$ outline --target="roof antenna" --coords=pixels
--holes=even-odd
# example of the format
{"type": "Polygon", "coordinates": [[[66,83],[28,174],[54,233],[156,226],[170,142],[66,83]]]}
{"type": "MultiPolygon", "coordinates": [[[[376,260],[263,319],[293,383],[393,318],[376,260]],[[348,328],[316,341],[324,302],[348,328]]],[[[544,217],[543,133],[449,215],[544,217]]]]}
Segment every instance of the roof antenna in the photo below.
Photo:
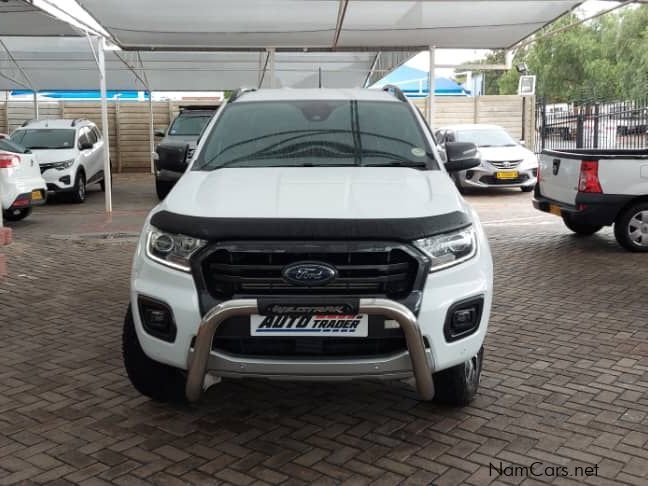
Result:
{"type": "Polygon", "coordinates": [[[322,70],[321,66],[319,66],[318,71],[318,87],[321,88],[322,88],[322,70]]]}

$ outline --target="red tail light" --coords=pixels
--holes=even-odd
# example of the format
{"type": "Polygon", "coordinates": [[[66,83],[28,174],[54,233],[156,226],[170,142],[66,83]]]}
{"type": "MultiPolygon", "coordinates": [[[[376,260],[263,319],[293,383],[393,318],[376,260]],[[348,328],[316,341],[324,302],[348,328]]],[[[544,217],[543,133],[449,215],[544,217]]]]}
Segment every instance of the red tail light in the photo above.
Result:
{"type": "Polygon", "coordinates": [[[16,155],[7,153],[0,153],[0,168],[11,168],[19,166],[20,162],[20,157],[16,155]]]}
{"type": "Polygon", "coordinates": [[[599,161],[591,161],[583,160],[581,164],[579,182],[578,188],[580,192],[589,193],[603,193],[599,180],[598,173],[599,161]]]}

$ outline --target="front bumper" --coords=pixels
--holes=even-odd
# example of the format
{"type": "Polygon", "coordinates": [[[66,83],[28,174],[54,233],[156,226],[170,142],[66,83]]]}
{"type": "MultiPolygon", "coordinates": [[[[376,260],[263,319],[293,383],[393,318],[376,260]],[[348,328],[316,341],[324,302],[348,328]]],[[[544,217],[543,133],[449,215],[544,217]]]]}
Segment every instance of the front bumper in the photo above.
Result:
{"type": "Polygon", "coordinates": [[[479,166],[470,170],[459,173],[459,182],[462,187],[480,187],[484,188],[499,187],[527,187],[534,186],[537,182],[537,168],[524,168],[498,169],[493,167],[479,166]],[[518,177],[513,179],[497,179],[497,172],[515,171],[518,172],[518,177]]]}
{"type": "Polygon", "coordinates": [[[43,184],[43,180],[25,180],[13,183],[5,184],[0,184],[0,206],[6,210],[36,206],[45,204],[47,197],[47,189],[43,184]],[[40,198],[34,198],[34,192],[40,192],[40,198]]]}
{"type": "MultiPolygon", "coordinates": [[[[274,379],[345,380],[365,378],[400,379],[415,376],[422,396],[431,396],[430,387],[422,373],[429,377],[434,373],[462,363],[476,355],[482,346],[487,329],[492,299],[492,261],[489,248],[483,230],[477,224],[478,252],[474,258],[457,266],[427,274],[416,315],[399,303],[386,299],[361,299],[363,313],[386,316],[398,322],[405,335],[407,349],[371,356],[343,356],[288,357],[239,355],[212,348],[212,337],[223,320],[230,317],[259,313],[254,299],[226,301],[202,313],[200,308],[199,293],[192,275],[168,268],[147,258],[144,252],[144,236],[135,254],[131,284],[131,300],[136,330],[144,352],[152,359],[193,373],[191,397],[195,397],[202,388],[205,373],[220,376],[240,378],[249,377],[274,379]],[[140,296],[149,297],[167,304],[171,310],[177,331],[173,343],[154,337],[144,329],[137,303],[140,296]],[[458,302],[473,298],[483,298],[483,310],[477,328],[472,334],[450,342],[445,338],[444,325],[450,309],[458,302]]],[[[248,320],[243,320],[241,326],[249,326],[248,320]]]]}
{"type": "Polygon", "coordinates": [[[598,194],[578,193],[575,200],[575,204],[571,205],[544,197],[540,193],[539,187],[536,187],[533,202],[533,206],[540,211],[546,212],[563,217],[567,217],[582,224],[597,226],[608,226],[613,224],[621,211],[628,203],[632,201],[633,196],[603,194],[598,194]]]}
{"type": "Polygon", "coordinates": [[[74,190],[74,172],[70,169],[61,170],[53,169],[48,169],[43,172],[42,175],[46,182],[48,190],[54,192],[68,192],[74,190]]]}
{"type": "MultiPolygon", "coordinates": [[[[227,301],[216,306],[205,315],[200,324],[194,344],[193,352],[189,352],[188,365],[188,375],[186,387],[186,395],[189,401],[196,401],[200,398],[210,359],[212,342],[216,331],[222,322],[231,317],[235,316],[255,314],[259,312],[257,299],[240,299],[227,301]]],[[[434,386],[432,376],[432,369],[421,332],[414,314],[406,307],[396,302],[386,299],[359,299],[358,313],[379,315],[391,318],[398,322],[404,332],[411,361],[411,365],[416,381],[417,390],[421,398],[425,400],[431,400],[434,396],[434,386]]],[[[285,361],[278,361],[271,365],[278,374],[295,373],[295,367],[304,370],[302,361],[297,367],[295,362],[285,361]]],[[[328,368],[316,363],[309,363],[316,373],[328,368]]],[[[344,363],[336,365],[341,373],[348,373],[344,363]]],[[[373,363],[359,363],[360,367],[373,365],[373,363]]],[[[267,376],[270,370],[265,370],[262,375],[267,376]]],[[[243,368],[247,364],[241,363],[243,368]]],[[[347,364],[354,366],[353,362],[347,364]]]]}

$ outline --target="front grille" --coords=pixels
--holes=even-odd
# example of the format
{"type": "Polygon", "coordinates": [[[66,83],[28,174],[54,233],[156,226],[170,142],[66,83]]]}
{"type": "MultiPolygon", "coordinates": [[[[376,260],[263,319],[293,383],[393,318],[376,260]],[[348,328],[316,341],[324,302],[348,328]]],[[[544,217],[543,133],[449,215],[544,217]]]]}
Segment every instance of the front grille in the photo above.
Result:
{"type": "Polygon", "coordinates": [[[342,244],[336,245],[325,243],[321,245],[309,243],[293,247],[279,244],[244,248],[236,246],[216,248],[202,259],[201,269],[207,291],[216,299],[223,300],[236,296],[295,295],[351,295],[384,296],[395,299],[406,297],[412,291],[419,267],[418,261],[405,247],[368,245],[365,249],[349,248],[342,244]],[[282,271],[288,265],[302,261],[321,262],[335,267],[338,273],[334,280],[327,284],[306,287],[293,285],[282,278],[282,271]]]}
{"type": "Polygon", "coordinates": [[[53,168],[56,163],[40,163],[40,170],[41,174],[50,169],[53,168]]]}
{"type": "Polygon", "coordinates": [[[370,315],[368,322],[368,335],[364,337],[330,337],[308,336],[251,336],[250,329],[250,319],[246,316],[235,316],[228,319],[221,324],[216,331],[212,344],[212,349],[240,356],[270,357],[279,357],[283,359],[316,358],[339,358],[352,356],[356,358],[384,356],[408,350],[402,328],[385,328],[385,317],[370,315]]]}
{"type": "Polygon", "coordinates": [[[488,163],[498,169],[506,170],[507,169],[514,169],[516,168],[521,164],[522,160],[502,161],[490,161],[489,159],[488,163]]]}
{"type": "Polygon", "coordinates": [[[292,358],[317,357],[327,358],[344,357],[360,358],[387,355],[407,350],[405,337],[358,338],[328,338],[306,337],[277,337],[223,338],[215,337],[213,342],[212,349],[226,352],[236,355],[262,357],[279,357],[283,359],[292,358]]]}
{"type": "Polygon", "coordinates": [[[523,183],[529,179],[529,176],[526,174],[522,174],[518,177],[513,179],[498,179],[494,176],[483,176],[479,179],[482,183],[490,185],[502,185],[523,183]]]}

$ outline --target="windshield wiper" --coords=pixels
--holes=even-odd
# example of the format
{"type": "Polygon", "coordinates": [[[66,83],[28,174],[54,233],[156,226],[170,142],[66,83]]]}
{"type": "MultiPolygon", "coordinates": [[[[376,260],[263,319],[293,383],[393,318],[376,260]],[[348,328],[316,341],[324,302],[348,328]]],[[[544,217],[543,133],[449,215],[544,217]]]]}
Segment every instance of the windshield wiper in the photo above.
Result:
{"type": "Polygon", "coordinates": [[[377,163],[361,164],[361,166],[366,167],[393,167],[416,168],[426,168],[429,166],[424,162],[419,161],[399,160],[392,160],[385,163],[377,163]]]}

